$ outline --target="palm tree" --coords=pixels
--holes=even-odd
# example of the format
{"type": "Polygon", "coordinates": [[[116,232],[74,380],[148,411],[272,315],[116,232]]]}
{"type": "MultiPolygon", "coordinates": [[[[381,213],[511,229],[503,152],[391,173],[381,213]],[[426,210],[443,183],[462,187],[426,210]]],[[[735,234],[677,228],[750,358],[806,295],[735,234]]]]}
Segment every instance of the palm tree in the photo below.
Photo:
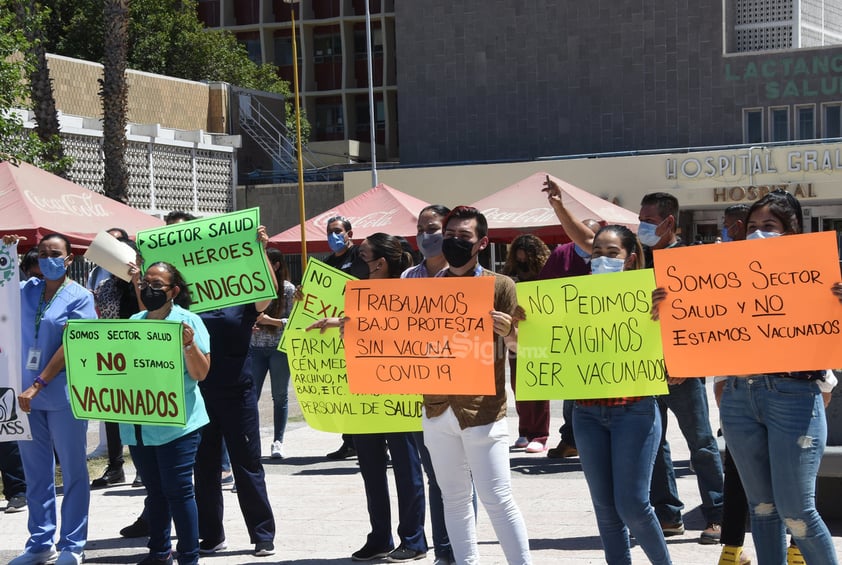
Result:
{"type": "Polygon", "coordinates": [[[31,101],[36,123],[35,129],[39,139],[44,143],[44,152],[42,156],[45,162],[54,164],[51,170],[60,176],[67,178],[67,169],[70,163],[65,157],[60,138],[60,128],[46,56],[45,43],[41,16],[33,3],[15,0],[14,5],[15,14],[19,27],[23,32],[29,47],[26,54],[31,101]]]}
{"type": "Polygon", "coordinates": [[[106,196],[124,203],[128,203],[128,175],[125,158],[127,144],[125,134],[127,119],[127,85],[125,77],[128,39],[129,0],[104,0],[104,70],[103,77],[99,82],[103,108],[103,147],[105,171],[104,178],[104,191],[106,196]]]}

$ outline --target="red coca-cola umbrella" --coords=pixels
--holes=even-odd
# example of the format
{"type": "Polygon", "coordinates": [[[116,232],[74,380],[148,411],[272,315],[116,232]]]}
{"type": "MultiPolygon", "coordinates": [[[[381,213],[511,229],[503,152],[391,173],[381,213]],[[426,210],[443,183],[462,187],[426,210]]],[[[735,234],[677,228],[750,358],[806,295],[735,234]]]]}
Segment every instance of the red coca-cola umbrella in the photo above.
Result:
{"type": "MultiPolygon", "coordinates": [[[[569,241],[561,226],[542,189],[548,174],[540,171],[471,205],[485,214],[489,227],[489,237],[493,242],[508,243],[522,233],[531,233],[539,237],[546,243],[561,243],[569,241]]],[[[618,224],[626,226],[636,232],[639,222],[637,213],[627,210],[593,194],[555,177],[549,176],[561,187],[563,204],[579,220],[592,219],[610,224],[618,224]]]]}
{"type": "Polygon", "coordinates": [[[28,249],[48,233],[57,232],[67,236],[76,253],[86,249],[97,233],[113,227],[122,227],[132,236],[139,230],[160,226],[165,223],[160,219],[89,190],[81,186],[26,163],[15,165],[7,161],[0,163],[0,234],[16,234],[28,238],[20,245],[21,249],[28,249]]]}
{"type": "MultiPolygon", "coordinates": [[[[308,252],[324,252],[329,250],[326,239],[327,220],[337,216],[341,216],[351,221],[354,241],[358,242],[370,235],[379,232],[405,237],[413,242],[417,231],[417,215],[428,203],[381,183],[375,187],[344,203],[307,220],[305,224],[307,245],[308,252]]],[[[270,238],[269,244],[287,253],[299,253],[301,248],[301,239],[300,224],[270,238]]]]}

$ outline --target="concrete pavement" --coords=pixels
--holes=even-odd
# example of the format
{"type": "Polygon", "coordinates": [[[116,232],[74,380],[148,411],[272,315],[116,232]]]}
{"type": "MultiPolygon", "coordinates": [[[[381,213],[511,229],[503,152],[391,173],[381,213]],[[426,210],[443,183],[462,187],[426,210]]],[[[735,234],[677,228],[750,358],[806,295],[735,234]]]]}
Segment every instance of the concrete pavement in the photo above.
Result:
{"type": "MultiPolygon", "coordinates": [[[[226,516],[225,521],[228,549],[201,560],[208,565],[284,563],[313,564],[350,563],[350,554],[362,546],[369,528],[362,482],[355,459],[335,462],[327,460],[323,455],[339,446],[339,436],[312,430],[302,420],[291,393],[291,418],[285,440],[286,459],[280,461],[268,459],[271,428],[269,378],[261,402],[262,440],[268,487],[277,523],[276,554],[270,557],[254,558],[235,494],[225,491],[226,516]]],[[[545,455],[511,451],[511,463],[515,497],[525,518],[535,564],[568,564],[605,563],[586,483],[577,459],[550,460],[545,455]]],[[[145,490],[125,485],[92,492],[89,537],[85,560],[90,563],[134,564],[146,556],[145,539],[123,539],[117,531],[135,520],[141,510],[145,490]]],[[[688,451],[675,422],[670,416],[669,434],[681,496],[685,504],[685,535],[667,538],[673,562],[677,565],[714,565],[719,558],[719,546],[701,546],[696,541],[705,524],[698,507],[700,499],[694,475],[688,468],[688,451]]],[[[22,550],[27,536],[27,512],[0,515],[0,563],[5,563],[22,550]]],[[[486,514],[480,508],[478,531],[483,564],[506,563],[486,514]]],[[[553,402],[551,445],[558,443],[557,429],[561,422],[561,402],[553,402]]],[[[842,554],[842,523],[830,523],[838,553],[842,554]]],[[[508,419],[512,443],[516,437],[517,418],[512,404],[508,419]]],[[[639,546],[632,549],[633,562],[647,562],[639,546]]],[[[97,444],[96,424],[89,430],[89,450],[97,444]]],[[[397,500],[392,496],[393,520],[396,529],[397,500]]],[[[433,549],[418,563],[433,563],[433,549]]],[[[135,471],[127,464],[127,479],[132,480],[135,471]]],[[[752,548],[750,534],[746,546],[752,548]]]]}

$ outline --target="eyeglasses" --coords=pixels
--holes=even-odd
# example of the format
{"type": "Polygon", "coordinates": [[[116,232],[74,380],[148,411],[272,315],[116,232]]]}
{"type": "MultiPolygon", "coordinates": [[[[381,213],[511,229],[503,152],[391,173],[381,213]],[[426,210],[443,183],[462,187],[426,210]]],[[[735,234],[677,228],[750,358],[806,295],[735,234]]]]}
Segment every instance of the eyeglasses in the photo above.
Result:
{"type": "Polygon", "coordinates": [[[147,288],[151,288],[154,290],[163,290],[166,288],[170,288],[172,285],[163,284],[159,282],[155,281],[151,283],[143,280],[138,283],[138,287],[140,290],[144,290],[147,288]]]}

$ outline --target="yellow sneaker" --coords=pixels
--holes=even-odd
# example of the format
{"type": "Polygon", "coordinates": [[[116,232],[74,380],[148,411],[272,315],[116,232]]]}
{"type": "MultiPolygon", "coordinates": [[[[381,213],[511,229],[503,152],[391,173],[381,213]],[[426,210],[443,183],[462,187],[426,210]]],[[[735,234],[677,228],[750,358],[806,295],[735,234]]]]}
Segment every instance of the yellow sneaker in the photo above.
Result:
{"type": "Polygon", "coordinates": [[[806,565],[806,562],[801,553],[798,547],[794,545],[789,545],[787,552],[787,565],[806,565]]]}
{"type": "Polygon", "coordinates": [[[724,545],[722,549],[718,565],[751,565],[751,558],[743,552],[743,548],[739,546],[734,546],[724,545]]]}

